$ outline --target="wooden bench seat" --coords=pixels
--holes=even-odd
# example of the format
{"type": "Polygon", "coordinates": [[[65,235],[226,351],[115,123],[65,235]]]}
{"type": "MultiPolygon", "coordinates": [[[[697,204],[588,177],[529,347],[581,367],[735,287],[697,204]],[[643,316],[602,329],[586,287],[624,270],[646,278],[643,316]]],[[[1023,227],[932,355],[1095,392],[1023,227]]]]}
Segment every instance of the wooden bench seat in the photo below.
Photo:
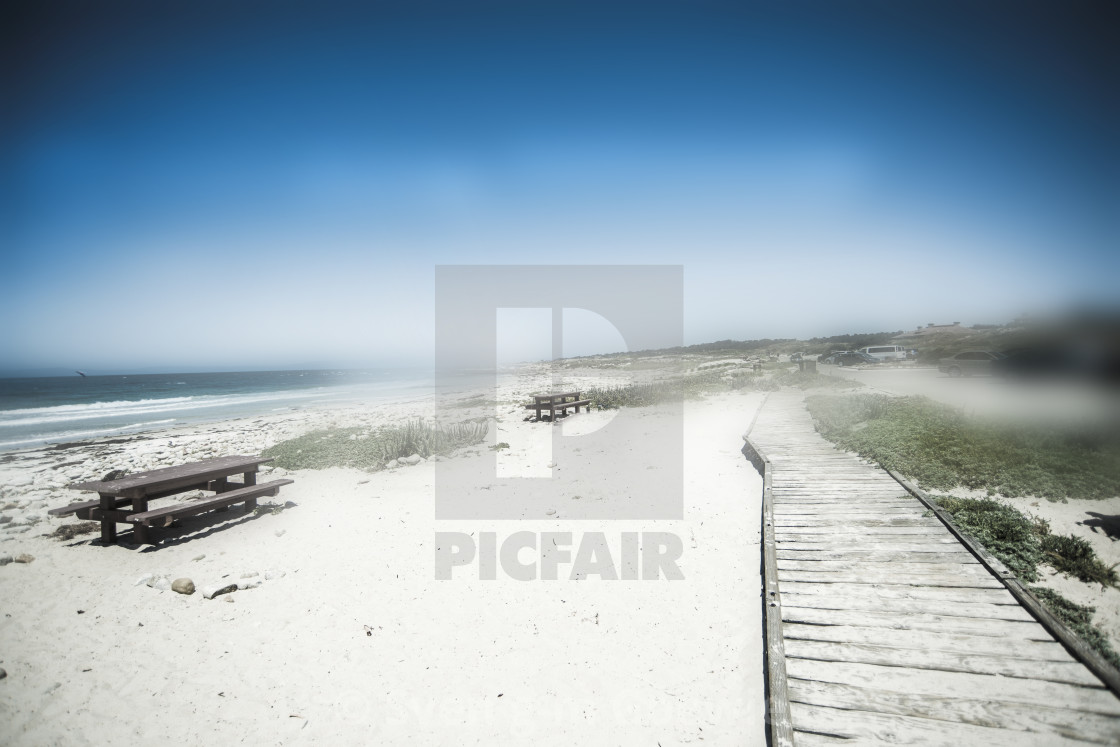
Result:
{"type": "Polygon", "coordinates": [[[126,522],[135,524],[135,531],[138,542],[142,544],[147,543],[147,528],[153,526],[168,527],[176,518],[194,515],[244,502],[247,510],[255,509],[257,497],[277,495],[280,487],[295,482],[290,479],[281,479],[257,485],[251,485],[241,488],[224,492],[209,498],[157,508],[145,512],[132,514],[124,518],[126,522]]]}
{"type": "MultiPolygon", "coordinates": [[[[89,520],[89,511],[100,507],[100,500],[92,500],[83,502],[75,503],[62,507],[48,510],[48,514],[52,516],[66,516],[74,514],[78,514],[78,518],[89,520]]],[[[131,503],[131,499],[118,496],[115,500],[115,506],[119,508],[131,503]]]]}

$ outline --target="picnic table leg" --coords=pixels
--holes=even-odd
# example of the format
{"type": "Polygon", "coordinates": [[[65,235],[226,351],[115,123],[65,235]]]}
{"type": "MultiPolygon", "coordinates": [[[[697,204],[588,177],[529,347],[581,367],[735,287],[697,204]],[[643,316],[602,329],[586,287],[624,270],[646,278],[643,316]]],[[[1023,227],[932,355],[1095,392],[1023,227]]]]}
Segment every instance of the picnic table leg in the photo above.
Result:
{"type": "MultiPolygon", "coordinates": [[[[212,481],[212,486],[216,493],[221,493],[226,492],[231,489],[230,485],[227,478],[223,477],[212,481]]],[[[215,508],[215,512],[221,512],[228,511],[229,507],[227,506],[215,508]]]]}
{"type": "Polygon", "coordinates": [[[99,493],[100,507],[102,511],[101,526],[101,540],[104,545],[111,545],[116,544],[117,539],[116,530],[116,518],[114,512],[116,507],[115,496],[103,493],[99,493]]]}
{"type": "MultiPolygon", "coordinates": [[[[133,538],[137,544],[148,544],[147,526],[137,522],[133,528],[133,538]]],[[[148,499],[145,497],[132,498],[132,509],[133,513],[142,513],[148,511],[148,499]]]]}
{"type": "MultiPolygon", "coordinates": [[[[245,486],[256,485],[256,471],[246,472],[243,475],[243,480],[245,486]]],[[[253,497],[245,501],[246,512],[254,510],[257,506],[257,498],[253,497]]]]}

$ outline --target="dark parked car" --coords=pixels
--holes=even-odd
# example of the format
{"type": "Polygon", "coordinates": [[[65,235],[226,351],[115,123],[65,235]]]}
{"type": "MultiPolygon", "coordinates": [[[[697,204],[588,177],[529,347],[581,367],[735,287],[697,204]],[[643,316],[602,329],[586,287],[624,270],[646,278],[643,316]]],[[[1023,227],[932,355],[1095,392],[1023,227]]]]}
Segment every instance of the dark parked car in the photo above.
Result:
{"type": "Polygon", "coordinates": [[[1018,378],[1049,378],[1105,381],[1116,382],[1120,377],[1120,351],[1097,345],[1066,345],[1043,345],[1010,351],[1006,356],[992,363],[992,372],[997,375],[1018,378]]]}
{"type": "Polygon", "coordinates": [[[972,350],[961,352],[951,357],[941,359],[938,368],[940,372],[945,373],[952,377],[967,376],[979,374],[992,374],[994,362],[1005,357],[1002,353],[984,350],[972,350]]]}
{"type": "Polygon", "coordinates": [[[848,366],[874,364],[878,364],[879,360],[871,356],[861,352],[855,351],[842,351],[831,353],[820,362],[830,364],[834,364],[838,366],[848,366]]]}

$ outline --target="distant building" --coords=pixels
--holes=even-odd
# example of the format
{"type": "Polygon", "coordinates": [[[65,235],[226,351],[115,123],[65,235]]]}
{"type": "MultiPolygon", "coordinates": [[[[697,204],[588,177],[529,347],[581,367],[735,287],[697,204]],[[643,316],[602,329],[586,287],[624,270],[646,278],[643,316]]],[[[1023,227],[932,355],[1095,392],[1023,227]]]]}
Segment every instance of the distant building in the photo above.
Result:
{"type": "Polygon", "coordinates": [[[924,327],[920,327],[905,337],[920,336],[945,333],[958,334],[968,334],[972,331],[967,327],[963,327],[959,321],[955,321],[950,324],[943,324],[929,323],[924,327]]]}

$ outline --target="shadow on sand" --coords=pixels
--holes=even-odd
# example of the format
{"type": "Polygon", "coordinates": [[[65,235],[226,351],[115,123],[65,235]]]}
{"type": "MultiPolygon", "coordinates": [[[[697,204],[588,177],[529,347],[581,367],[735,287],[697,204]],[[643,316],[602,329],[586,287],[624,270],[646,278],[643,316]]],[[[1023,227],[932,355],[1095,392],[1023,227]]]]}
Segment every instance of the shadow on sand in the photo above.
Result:
{"type": "Polygon", "coordinates": [[[1102,530],[1112,541],[1120,540],[1120,516],[1114,515],[1110,516],[1091,511],[1085,513],[1094,518],[1078,522],[1078,524],[1091,528],[1095,534],[1102,530]]]}

